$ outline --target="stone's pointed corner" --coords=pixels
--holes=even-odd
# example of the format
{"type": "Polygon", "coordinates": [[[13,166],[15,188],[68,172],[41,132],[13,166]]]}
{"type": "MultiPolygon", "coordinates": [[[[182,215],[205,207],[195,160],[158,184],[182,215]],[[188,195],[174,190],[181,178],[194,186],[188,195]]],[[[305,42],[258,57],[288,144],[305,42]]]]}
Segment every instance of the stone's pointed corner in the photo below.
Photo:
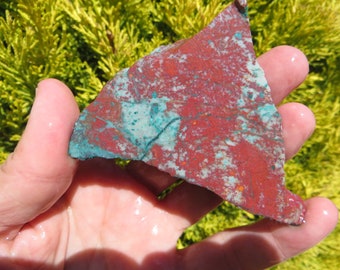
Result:
{"type": "Polygon", "coordinates": [[[239,11],[243,14],[247,12],[247,0],[235,0],[234,2],[239,11]]]}

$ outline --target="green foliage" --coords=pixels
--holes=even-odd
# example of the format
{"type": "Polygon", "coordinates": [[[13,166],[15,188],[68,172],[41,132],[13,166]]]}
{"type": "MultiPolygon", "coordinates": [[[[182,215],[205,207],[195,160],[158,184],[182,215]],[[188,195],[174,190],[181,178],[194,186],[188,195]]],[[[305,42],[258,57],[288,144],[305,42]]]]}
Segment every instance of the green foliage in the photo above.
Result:
{"type": "MultiPolygon", "coordinates": [[[[105,82],[121,69],[128,66],[157,47],[184,38],[188,38],[206,26],[230,1],[210,0],[131,0],[127,1],[111,0],[62,0],[58,1],[44,0],[0,1],[0,94],[1,98],[0,111],[0,161],[4,160],[7,154],[12,151],[20,137],[28,117],[38,82],[44,78],[53,77],[60,79],[70,86],[81,109],[92,101],[105,82]]],[[[286,164],[287,182],[290,189],[306,198],[314,196],[325,196],[330,198],[340,207],[340,77],[340,2],[336,0],[324,2],[316,0],[254,0],[249,2],[249,14],[256,52],[260,54],[277,45],[288,44],[299,48],[306,54],[310,62],[310,74],[304,84],[284,102],[295,101],[302,102],[311,108],[317,119],[316,131],[297,156],[286,164]]],[[[226,203],[224,203],[193,226],[188,228],[179,241],[178,247],[183,247],[224,229],[247,224],[255,221],[259,218],[226,203]]],[[[340,253],[338,242],[340,231],[340,227],[320,245],[274,269],[337,269],[340,253]]]]}
{"type": "Polygon", "coordinates": [[[18,140],[27,120],[37,84],[42,78],[54,77],[62,80],[79,92],[78,98],[82,99],[82,90],[86,87],[86,97],[83,105],[89,101],[89,97],[94,98],[96,92],[102,85],[93,71],[86,62],[82,62],[77,51],[77,40],[70,33],[65,21],[65,17],[60,11],[60,7],[52,1],[37,1],[23,0],[18,3],[11,13],[7,10],[3,12],[5,17],[0,17],[0,88],[1,101],[0,116],[1,135],[0,149],[5,152],[11,151],[18,140]]]}
{"type": "Polygon", "coordinates": [[[151,12],[154,8],[151,1],[143,1],[139,0],[131,1],[114,1],[100,0],[94,1],[81,0],[77,1],[64,1],[65,11],[70,18],[72,29],[79,37],[83,44],[83,55],[93,66],[102,80],[109,80],[113,74],[123,68],[131,65],[139,58],[149,53],[163,42],[162,33],[158,31],[152,20],[152,16],[151,12]]]}
{"type": "Polygon", "coordinates": [[[168,36],[173,41],[179,39],[187,38],[195,34],[209,23],[226,5],[230,1],[212,0],[208,1],[204,0],[187,1],[179,0],[170,0],[168,1],[160,1],[156,5],[156,10],[155,17],[157,18],[157,22],[165,28],[168,36]]]}

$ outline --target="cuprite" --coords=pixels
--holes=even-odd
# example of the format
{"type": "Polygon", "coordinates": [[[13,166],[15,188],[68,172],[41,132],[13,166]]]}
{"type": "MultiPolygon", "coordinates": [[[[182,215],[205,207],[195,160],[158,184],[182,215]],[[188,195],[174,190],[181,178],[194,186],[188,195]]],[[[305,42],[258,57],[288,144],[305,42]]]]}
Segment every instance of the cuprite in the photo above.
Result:
{"type": "Polygon", "coordinates": [[[271,97],[271,91],[266,80],[264,72],[256,60],[248,18],[244,12],[247,8],[246,1],[236,1],[219,14],[206,28],[191,38],[157,48],[149,55],[137,61],[134,65],[119,72],[109,81],[96,98],[81,114],[75,125],[68,152],[73,158],[86,159],[96,157],[140,160],[187,182],[207,188],[226,200],[252,213],[265,216],[280,222],[297,225],[303,223],[305,210],[302,199],[285,188],[284,162],[285,158],[281,119],[271,97]]]}

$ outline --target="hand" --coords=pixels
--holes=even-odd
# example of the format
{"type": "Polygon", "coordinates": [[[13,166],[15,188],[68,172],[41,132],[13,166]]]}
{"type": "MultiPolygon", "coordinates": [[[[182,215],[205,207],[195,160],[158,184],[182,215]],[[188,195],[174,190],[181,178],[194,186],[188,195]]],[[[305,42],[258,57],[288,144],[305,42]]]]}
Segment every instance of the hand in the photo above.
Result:
{"type": "MultiPolygon", "coordinates": [[[[184,183],[162,201],[156,200],[156,195],[175,180],[171,177],[139,162],[132,162],[125,171],[121,169],[110,160],[95,159],[79,163],[67,156],[68,144],[74,123],[79,115],[79,111],[72,95],[65,85],[58,81],[51,79],[39,83],[36,98],[27,127],[16,149],[2,166],[0,172],[0,269],[195,269],[262,269],[278,263],[302,252],[318,243],[334,228],[337,221],[337,209],[328,199],[314,198],[306,201],[307,208],[306,223],[297,227],[281,224],[265,219],[255,224],[222,232],[181,251],[176,250],[176,243],[183,230],[221,202],[221,198],[202,188],[184,183]]],[[[272,90],[273,99],[277,104],[303,81],[308,71],[308,64],[304,55],[294,48],[283,46],[274,49],[260,57],[258,61],[263,67],[272,90]]],[[[283,119],[285,145],[288,160],[295,154],[314,129],[314,117],[306,107],[296,102],[280,106],[279,110],[283,119]]]]}

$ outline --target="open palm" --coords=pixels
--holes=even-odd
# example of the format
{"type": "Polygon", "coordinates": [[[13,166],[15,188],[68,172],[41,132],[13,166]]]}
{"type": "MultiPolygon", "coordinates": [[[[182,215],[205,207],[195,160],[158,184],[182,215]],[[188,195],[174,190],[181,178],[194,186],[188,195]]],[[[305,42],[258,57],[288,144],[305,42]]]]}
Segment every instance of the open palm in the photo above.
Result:
{"type": "MultiPolygon", "coordinates": [[[[337,219],[337,209],[328,199],[316,198],[306,201],[307,208],[306,223],[297,227],[281,224],[265,219],[255,224],[222,232],[184,250],[176,251],[176,243],[183,230],[220,203],[221,199],[211,192],[199,187],[184,183],[163,200],[159,201],[156,196],[166,187],[175,181],[170,176],[140,162],[133,162],[124,170],[116,166],[112,160],[95,159],[81,162],[71,159],[67,154],[69,140],[73,126],[79,114],[77,106],[71,93],[63,83],[51,79],[40,82],[28,125],[16,149],[1,167],[0,176],[0,269],[262,269],[287,259],[313,246],[325,237],[335,226],[337,219]]],[[[303,54],[294,48],[283,46],[274,49],[259,58],[259,62],[263,67],[272,90],[273,99],[277,104],[303,81],[308,71],[308,64],[303,54]]],[[[280,106],[279,111],[282,115],[287,159],[295,154],[314,129],[314,117],[306,107],[296,102],[280,106]]]]}

